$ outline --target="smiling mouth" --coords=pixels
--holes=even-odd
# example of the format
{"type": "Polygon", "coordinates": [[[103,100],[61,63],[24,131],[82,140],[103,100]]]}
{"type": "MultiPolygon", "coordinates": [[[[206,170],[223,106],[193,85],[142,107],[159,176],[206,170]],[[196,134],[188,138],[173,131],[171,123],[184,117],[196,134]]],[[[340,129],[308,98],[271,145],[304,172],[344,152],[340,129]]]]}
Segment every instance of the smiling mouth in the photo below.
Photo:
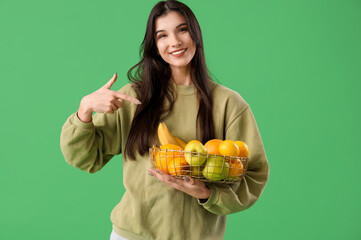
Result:
{"type": "Polygon", "coordinates": [[[171,55],[176,56],[181,56],[185,54],[183,53],[185,53],[187,49],[183,49],[175,52],[170,53],[171,55]]]}

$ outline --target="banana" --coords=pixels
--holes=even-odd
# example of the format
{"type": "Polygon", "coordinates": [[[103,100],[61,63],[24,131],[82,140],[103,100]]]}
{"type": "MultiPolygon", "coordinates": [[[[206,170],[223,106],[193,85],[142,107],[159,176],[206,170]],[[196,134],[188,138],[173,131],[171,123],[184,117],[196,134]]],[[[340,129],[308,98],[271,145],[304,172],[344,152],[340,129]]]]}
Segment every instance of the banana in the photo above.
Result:
{"type": "Polygon", "coordinates": [[[179,146],[183,148],[178,142],[176,139],[176,137],[174,137],[165,124],[163,122],[159,124],[158,129],[158,137],[161,145],[169,144],[173,144],[179,146]]]}
{"type": "Polygon", "coordinates": [[[187,144],[187,143],[184,142],[184,141],[177,137],[175,137],[176,140],[180,146],[184,149],[187,144]]]}

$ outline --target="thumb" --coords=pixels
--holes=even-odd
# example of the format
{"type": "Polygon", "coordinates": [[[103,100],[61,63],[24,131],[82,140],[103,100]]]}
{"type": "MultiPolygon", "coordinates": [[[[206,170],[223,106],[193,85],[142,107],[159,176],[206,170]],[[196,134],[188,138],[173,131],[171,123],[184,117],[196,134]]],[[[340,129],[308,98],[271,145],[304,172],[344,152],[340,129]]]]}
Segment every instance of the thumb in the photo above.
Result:
{"type": "Polygon", "coordinates": [[[110,89],[112,85],[113,85],[117,78],[117,73],[115,73],[111,79],[102,87],[104,87],[108,89],[110,89]]]}

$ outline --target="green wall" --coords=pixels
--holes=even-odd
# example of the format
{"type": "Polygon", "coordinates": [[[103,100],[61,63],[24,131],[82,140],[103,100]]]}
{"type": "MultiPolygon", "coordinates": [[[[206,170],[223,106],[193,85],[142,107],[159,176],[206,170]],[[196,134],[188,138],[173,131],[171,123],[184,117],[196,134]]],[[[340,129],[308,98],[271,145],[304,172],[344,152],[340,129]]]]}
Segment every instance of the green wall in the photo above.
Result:
{"type": "MultiPolygon", "coordinates": [[[[361,1],[357,0],[275,0],[187,1],[198,19],[202,28],[208,67],[220,83],[239,92],[251,106],[261,133],[270,165],[270,179],[261,198],[251,209],[228,216],[225,239],[361,239],[360,129],[361,31],[361,1]]],[[[1,0],[0,5],[0,67],[1,91],[0,210],[0,239],[86,239],[91,240],[108,239],[111,231],[110,212],[123,195],[121,155],[116,157],[98,173],[92,175],[73,168],[64,161],[59,144],[61,128],[68,116],[77,110],[81,98],[102,86],[118,71],[119,78],[112,88],[116,90],[128,82],[125,72],[139,60],[138,50],[144,35],[147,18],[152,6],[158,1],[89,1],[1,0]]]]}

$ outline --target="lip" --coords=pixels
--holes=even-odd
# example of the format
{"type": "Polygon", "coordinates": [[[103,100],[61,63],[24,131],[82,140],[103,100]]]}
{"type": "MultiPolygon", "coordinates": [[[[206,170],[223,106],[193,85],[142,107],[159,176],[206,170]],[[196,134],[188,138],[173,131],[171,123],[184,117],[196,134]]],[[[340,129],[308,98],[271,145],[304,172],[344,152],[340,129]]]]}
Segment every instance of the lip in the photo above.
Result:
{"type": "Polygon", "coordinates": [[[178,49],[174,51],[170,52],[170,54],[176,52],[188,49],[186,48],[182,48],[184,49],[178,49]]]}

